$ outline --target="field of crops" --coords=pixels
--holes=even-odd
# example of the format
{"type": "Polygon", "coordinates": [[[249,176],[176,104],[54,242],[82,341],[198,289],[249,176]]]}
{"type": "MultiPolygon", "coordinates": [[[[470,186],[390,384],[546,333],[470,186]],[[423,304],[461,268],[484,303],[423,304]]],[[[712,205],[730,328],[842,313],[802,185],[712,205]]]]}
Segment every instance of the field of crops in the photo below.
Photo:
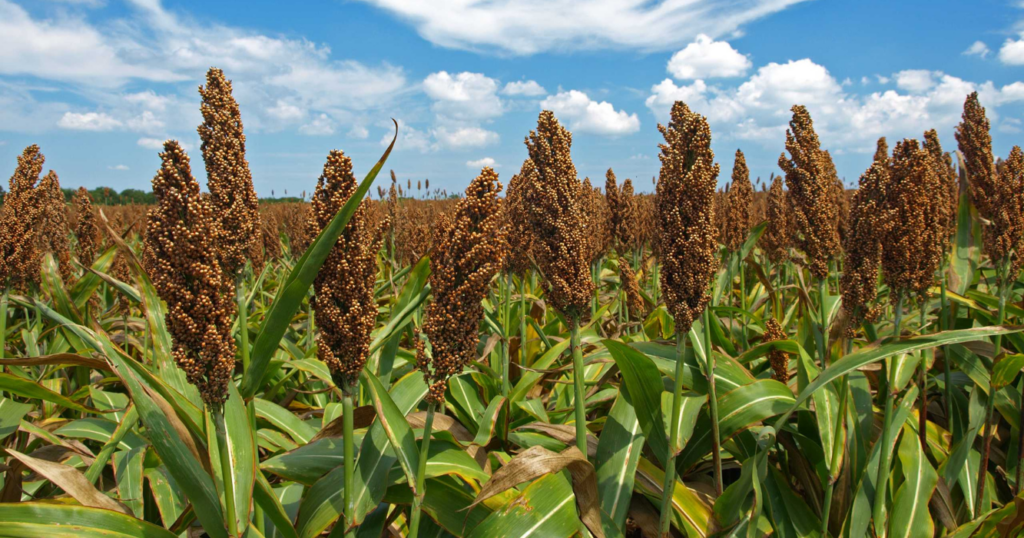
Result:
{"type": "Polygon", "coordinates": [[[640,194],[609,170],[603,187],[579,178],[571,159],[572,135],[547,111],[525,139],[529,157],[511,179],[484,168],[460,196],[383,174],[391,146],[364,180],[354,177],[350,157],[332,150],[309,203],[261,204],[252,187],[239,108],[222,72],[212,68],[202,89],[201,161],[168,140],[152,184],[155,206],[96,205],[82,188],[69,206],[37,146],[24,149],[0,211],[0,480],[0,537],[412,537],[1015,536],[1024,529],[1023,467],[1024,301],[1019,273],[1024,247],[1024,153],[1016,146],[1006,159],[993,157],[988,121],[976,94],[967,96],[955,139],[942,146],[934,130],[888,147],[884,138],[854,191],[845,190],[805,108],[795,103],[777,171],[768,182],[753,186],[742,152],[737,151],[728,182],[712,151],[707,120],[677,101],[663,135],[655,194],[640,194]],[[205,166],[208,192],[201,192],[191,166],[205,166]]]}

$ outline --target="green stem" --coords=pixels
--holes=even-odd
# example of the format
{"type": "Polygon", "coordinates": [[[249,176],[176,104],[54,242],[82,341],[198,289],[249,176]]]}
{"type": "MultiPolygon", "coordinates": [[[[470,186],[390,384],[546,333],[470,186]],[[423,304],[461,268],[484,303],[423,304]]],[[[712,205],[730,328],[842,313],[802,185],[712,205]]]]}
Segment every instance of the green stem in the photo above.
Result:
{"type": "Polygon", "coordinates": [[[711,318],[709,308],[705,308],[703,314],[704,345],[707,367],[707,375],[712,432],[713,451],[714,481],[716,493],[720,496],[723,490],[720,440],[718,407],[715,376],[716,362],[712,349],[711,330],[711,318]]]}
{"type": "MultiPolygon", "coordinates": [[[[835,484],[839,477],[838,472],[840,465],[842,452],[841,447],[843,440],[842,432],[845,422],[846,409],[848,404],[849,382],[848,377],[844,375],[840,383],[840,402],[835,431],[833,433],[832,452],[830,456],[830,472],[826,486],[822,518],[822,532],[823,536],[828,536],[828,528],[835,484]]],[[[819,279],[819,331],[822,335],[819,341],[819,355],[824,368],[830,361],[827,340],[828,323],[825,303],[824,282],[819,279]]]]}
{"type": "MultiPolygon", "coordinates": [[[[743,261],[737,254],[738,262],[738,266],[740,277],[740,292],[741,310],[745,312],[747,311],[747,302],[745,278],[745,273],[743,265],[743,261]]],[[[740,316],[741,320],[740,352],[746,350],[746,340],[747,318],[746,316],[740,316]]]]}
{"type": "Polygon", "coordinates": [[[519,359],[520,365],[527,365],[527,359],[526,350],[527,342],[527,313],[526,309],[527,303],[526,299],[527,291],[526,274],[520,276],[520,311],[519,350],[519,359]]]}
{"type": "MultiPolygon", "coordinates": [[[[892,419],[896,386],[895,369],[890,358],[886,358],[886,370],[890,376],[887,388],[880,453],[880,459],[875,487],[875,496],[873,506],[873,515],[876,537],[885,538],[887,531],[884,518],[885,501],[891,457],[891,452],[889,448],[892,443],[890,430],[892,419]]],[[[900,329],[902,314],[903,296],[898,299],[895,309],[894,332],[894,339],[898,340],[900,336],[900,329]]]]}
{"type": "Polygon", "coordinates": [[[675,446],[679,427],[679,416],[681,412],[683,370],[686,334],[677,330],[676,337],[676,360],[669,442],[669,448],[670,452],[666,463],[660,517],[660,532],[663,537],[669,536],[669,528],[671,520],[671,502],[675,484],[677,447],[675,446]]]}
{"type": "Polygon", "coordinates": [[[587,446],[586,407],[584,397],[585,372],[582,355],[580,334],[579,329],[580,319],[572,319],[571,336],[570,342],[573,364],[574,397],[576,432],[577,447],[586,459],[587,456],[587,446]]]}
{"type": "Polygon", "coordinates": [[[428,456],[429,445],[432,432],[432,426],[436,405],[432,401],[428,406],[424,427],[423,436],[421,443],[416,480],[416,489],[414,493],[412,512],[410,518],[409,533],[408,538],[416,538],[418,534],[422,510],[422,504],[425,497],[425,483],[426,467],[428,456]]]}
{"type": "Polygon", "coordinates": [[[354,412],[353,397],[351,393],[352,387],[346,387],[343,399],[343,437],[344,465],[343,469],[344,475],[344,521],[346,538],[354,538],[356,534],[355,521],[354,490],[355,461],[354,436],[354,423],[353,416],[354,412]]]}
{"type": "Polygon", "coordinates": [[[827,312],[825,302],[825,279],[818,279],[818,293],[819,303],[818,308],[819,319],[818,330],[816,336],[818,351],[818,357],[822,368],[827,367],[830,363],[827,343],[828,337],[827,333],[828,327],[827,312]]]}
{"type": "MultiPolygon", "coordinates": [[[[928,356],[926,351],[922,351],[918,371],[918,381],[921,400],[920,399],[919,418],[919,438],[922,450],[927,450],[927,409],[928,405],[927,382],[928,356]]],[[[920,331],[922,335],[926,320],[926,307],[922,305],[920,313],[920,331]]]]}
{"type": "MultiPolygon", "coordinates": [[[[982,513],[983,501],[987,475],[987,471],[990,455],[992,437],[994,432],[994,408],[995,394],[993,390],[988,396],[986,407],[986,415],[984,435],[984,445],[979,472],[975,510],[976,515],[982,513]]],[[[999,303],[995,325],[1002,325],[1004,320],[1007,291],[1012,287],[1007,280],[1008,266],[1008,261],[1002,261],[997,269],[997,275],[999,303]]],[[[993,367],[1000,358],[1002,335],[998,335],[994,337],[993,367]]]]}
{"type": "Polygon", "coordinates": [[[120,423],[113,434],[104,445],[99,453],[93,462],[85,472],[85,476],[89,482],[95,485],[97,481],[100,477],[110,458],[128,432],[133,429],[139,417],[137,408],[132,404],[125,413],[120,423]]]}
{"type": "Polygon", "coordinates": [[[246,297],[243,284],[240,280],[236,288],[238,311],[239,335],[243,372],[247,371],[249,367],[250,359],[249,336],[248,331],[248,311],[246,297]]]}
{"type": "Polygon", "coordinates": [[[233,471],[230,462],[230,455],[227,436],[223,405],[217,405],[212,410],[214,418],[222,478],[226,511],[227,527],[230,536],[239,536],[234,502],[235,498],[234,489],[233,471]]]}
{"type": "Polygon", "coordinates": [[[5,287],[2,294],[0,297],[0,359],[5,359],[5,354],[6,337],[8,312],[9,294],[8,289],[5,287]]]}
{"type": "Polygon", "coordinates": [[[507,398],[510,390],[510,349],[511,301],[512,279],[511,273],[506,273],[506,285],[502,297],[502,306],[504,315],[504,319],[502,323],[503,337],[503,343],[502,388],[502,396],[507,398]]]}
{"type": "MultiPolygon", "coordinates": [[[[952,415],[951,404],[951,369],[949,355],[945,353],[947,348],[943,347],[944,355],[944,379],[945,411],[948,420],[951,420],[952,415]]],[[[948,328],[947,321],[947,298],[945,278],[945,270],[942,270],[940,277],[940,303],[939,330],[944,331],[948,328]]]]}

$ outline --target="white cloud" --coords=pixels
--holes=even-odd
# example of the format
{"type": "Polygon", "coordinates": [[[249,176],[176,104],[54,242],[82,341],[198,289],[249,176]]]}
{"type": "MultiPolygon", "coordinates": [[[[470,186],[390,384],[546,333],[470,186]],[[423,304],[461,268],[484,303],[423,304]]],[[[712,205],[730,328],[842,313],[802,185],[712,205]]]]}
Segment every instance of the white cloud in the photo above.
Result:
{"type": "Polygon", "coordinates": [[[1003,63],[1009,65],[1020,65],[1024,64],[1024,38],[1015,40],[1013,39],[1007,39],[1001,47],[998,54],[999,60],[1003,63]]]}
{"type": "Polygon", "coordinates": [[[144,148],[150,149],[163,150],[164,140],[159,139],[155,138],[144,137],[137,140],[137,145],[144,148]]]}
{"type": "Polygon", "coordinates": [[[432,131],[433,135],[442,146],[449,148],[482,147],[498,143],[500,139],[498,133],[478,127],[463,127],[450,130],[445,127],[438,127],[432,131]]]}
{"type": "Polygon", "coordinates": [[[924,92],[934,87],[936,83],[934,76],[936,74],[931,71],[922,69],[912,69],[910,70],[904,70],[893,74],[893,77],[896,81],[896,85],[898,88],[912,92],[924,92]]]}
{"type": "Polygon", "coordinates": [[[119,165],[108,166],[107,168],[111,170],[122,171],[128,171],[129,167],[127,165],[121,164],[117,164],[119,165]]]}
{"type": "Polygon", "coordinates": [[[988,46],[983,42],[979,40],[975,42],[962,53],[964,55],[975,55],[984,58],[991,52],[988,46]]]}
{"type": "Polygon", "coordinates": [[[66,112],[60,119],[57,124],[60,128],[72,130],[97,131],[110,131],[122,127],[123,123],[107,114],[100,112],[75,113],[71,112],[66,112]]]}
{"type": "Polygon", "coordinates": [[[359,125],[355,125],[348,131],[347,135],[348,137],[360,139],[365,139],[369,137],[369,132],[367,128],[363,126],[359,125]]]}
{"type": "Polygon", "coordinates": [[[573,131],[615,136],[629,134],[639,131],[640,122],[636,114],[629,114],[624,111],[616,111],[611,103],[605,101],[599,102],[590,99],[586,93],[576,90],[560,92],[545,99],[540,103],[541,108],[553,111],[560,120],[569,122],[569,129],[573,131]]]}
{"type": "Polygon", "coordinates": [[[494,159],[489,157],[485,157],[477,160],[466,161],[466,167],[477,169],[485,167],[496,168],[500,167],[496,163],[494,159]]]}
{"type": "Polygon", "coordinates": [[[301,134],[312,136],[325,136],[335,134],[335,123],[327,114],[321,114],[309,123],[303,125],[298,129],[301,134]]]}
{"type": "MultiPolygon", "coordinates": [[[[411,127],[406,124],[402,121],[398,120],[399,125],[398,134],[398,138],[395,144],[395,150],[416,150],[422,153],[426,153],[433,148],[431,143],[429,134],[411,127]]],[[[380,141],[381,146],[386,147],[390,144],[394,135],[391,125],[387,125],[388,129],[382,137],[380,141]]]]}
{"type": "MultiPolygon", "coordinates": [[[[174,131],[192,131],[199,120],[195,89],[210,65],[221,67],[232,81],[247,129],[298,127],[302,119],[325,114],[340,119],[356,111],[375,110],[410,90],[402,69],[385,63],[375,66],[334,57],[329,47],[303,39],[271,36],[243,28],[214,23],[164,8],[160,0],[126,0],[132,9],[122,18],[95,23],[86,11],[61,9],[52,19],[30,13],[12,0],[0,0],[0,75],[29,76],[74,84],[70,90],[101,107],[126,128],[149,133],[165,128],[174,131]],[[137,86],[147,83],[176,83],[172,94],[158,94],[151,89],[128,93],[118,91],[130,83],[137,86]]],[[[15,130],[39,130],[38,123],[27,121],[29,114],[4,112],[4,126],[15,130]]],[[[54,106],[49,104],[45,115],[52,115],[54,106]]]]}
{"type": "Polygon", "coordinates": [[[881,75],[875,75],[875,76],[877,80],[880,84],[888,84],[890,80],[889,78],[881,75]]]}
{"type": "Polygon", "coordinates": [[[782,10],[801,0],[739,0],[731,2],[681,2],[673,0],[655,0],[647,2],[632,0],[608,0],[586,3],[583,7],[576,0],[550,0],[525,3],[515,0],[466,1],[462,0],[362,0],[393,13],[401,19],[412,24],[423,38],[439,46],[463,49],[493,51],[523,55],[541,52],[607,49],[672,50],[690,42],[700,33],[715,37],[735,34],[746,24],[782,10]]]}
{"type": "Polygon", "coordinates": [[[435,101],[433,108],[438,115],[446,119],[468,121],[487,119],[499,116],[503,113],[502,103],[497,96],[498,81],[479,73],[464,72],[452,75],[445,71],[440,71],[427,76],[423,83],[423,89],[428,96],[435,101]]]}
{"type": "Polygon", "coordinates": [[[684,80],[742,76],[752,65],[750,60],[744,55],[735,50],[727,41],[715,41],[710,37],[704,34],[699,34],[694,41],[681,50],[673,54],[667,65],[667,70],[676,79],[684,80]]]}
{"type": "Polygon", "coordinates": [[[539,96],[544,95],[548,92],[539,84],[533,80],[528,80],[524,81],[520,81],[510,82],[506,84],[501,92],[502,94],[512,96],[539,96]]]}

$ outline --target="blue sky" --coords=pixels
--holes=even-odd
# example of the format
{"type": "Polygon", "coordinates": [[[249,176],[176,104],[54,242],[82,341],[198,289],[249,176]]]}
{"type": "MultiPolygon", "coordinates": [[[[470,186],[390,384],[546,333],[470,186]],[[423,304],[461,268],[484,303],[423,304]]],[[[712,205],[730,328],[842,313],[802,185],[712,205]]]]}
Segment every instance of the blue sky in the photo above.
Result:
{"type": "Polygon", "coordinates": [[[183,0],[0,0],[0,163],[11,171],[23,146],[37,142],[65,187],[149,188],[162,139],[179,138],[190,151],[196,176],[204,178],[195,127],[200,123],[198,87],[208,66],[221,67],[233,82],[246,127],[250,165],[259,195],[311,192],[329,149],[343,149],[363,173],[380,157],[392,116],[401,123],[400,138],[389,164],[403,180],[429,178],[432,186],[461,191],[485,164],[494,165],[505,183],[527,157],[523,140],[542,108],[550,108],[574,133],[573,157],[579,172],[601,184],[607,167],[647,191],[657,170],[658,121],[664,121],[672,101],[681,99],[709,118],[723,186],[729,176],[735,149],[744,149],[753,177],[775,174],[791,105],[808,106],[825,147],[832,150],[840,175],[853,184],[870,162],[876,137],[917,137],[934,126],[947,150],[956,148],[953,133],[966,93],[977,89],[992,121],[995,153],[1005,156],[1020,140],[1024,105],[1024,2],[1007,0],[941,1],[730,0],[726,1],[412,0],[203,1],[183,0]]]}

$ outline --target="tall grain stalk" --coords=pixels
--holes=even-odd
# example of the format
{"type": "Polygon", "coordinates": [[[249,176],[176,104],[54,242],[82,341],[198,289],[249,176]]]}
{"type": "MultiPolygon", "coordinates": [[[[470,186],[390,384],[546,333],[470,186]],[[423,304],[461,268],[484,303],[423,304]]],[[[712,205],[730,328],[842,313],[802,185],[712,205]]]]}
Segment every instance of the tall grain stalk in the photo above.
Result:
{"type": "MultiPolygon", "coordinates": [[[[377,269],[376,259],[382,245],[389,219],[386,215],[374,228],[369,221],[369,200],[363,200],[334,245],[314,281],[312,306],[320,332],[316,337],[318,358],[327,365],[334,382],[342,391],[343,406],[344,502],[344,521],[346,536],[355,536],[355,508],[352,496],[355,470],[353,416],[354,402],[358,397],[358,381],[369,354],[370,335],[376,323],[377,307],[374,291],[377,269]]],[[[340,151],[334,149],[328,156],[310,203],[307,225],[309,236],[318,236],[357,190],[358,182],[353,173],[352,160],[340,151]]]]}
{"type": "MultiPolygon", "coordinates": [[[[881,442],[880,459],[875,484],[875,494],[872,512],[876,537],[885,538],[887,531],[887,527],[885,523],[885,499],[888,483],[891,452],[889,448],[893,443],[891,428],[893,411],[896,389],[896,379],[894,366],[892,358],[885,358],[885,370],[888,375],[886,390],[884,414],[881,442]]],[[[895,305],[894,330],[894,339],[898,340],[900,336],[900,327],[902,319],[903,303],[903,296],[900,296],[895,305]]]]}
{"type": "MultiPolygon", "coordinates": [[[[1006,295],[1020,268],[1024,225],[1024,156],[1019,147],[1014,147],[1006,164],[1001,170],[997,168],[993,158],[989,121],[975,91],[966,98],[961,122],[957,127],[955,133],[959,148],[964,157],[964,169],[974,204],[983,220],[982,226],[984,250],[997,270],[997,291],[1000,303],[995,324],[1002,324],[1005,308],[1006,295]]],[[[981,513],[993,430],[995,426],[993,409],[995,397],[993,392],[988,398],[985,423],[985,441],[979,471],[975,513],[981,513]]],[[[995,346],[993,365],[1000,359],[1002,339],[1000,335],[993,338],[995,346]]]]}
{"type": "MultiPolygon", "coordinates": [[[[825,292],[828,282],[830,265],[839,250],[839,222],[840,210],[835,192],[837,179],[834,165],[828,152],[822,149],[811,118],[805,107],[797,105],[792,108],[793,114],[786,135],[786,149],[790,155],[788,159],[785,153],[779,156],[778,164],[784,173],[789,192],[793,218],[797,233],[797,247],[805,253],[810,271],[817,281],[818,297],[818,322],[815,332],[818,358],[823,369],[828,366],[828,316],[825,304],[825,292]]],[[[830,476],[826,485],[825,507],[830,509],[834,487],[830,476]]],[[[848,376],[843,376],[840,383],[840,394],[848,394],[848,376]]],[[[822,513],[822,529],[828,529],[829,514],[827,510],[822,513]]],[[[839,446],[833,446],[833,454],[829,455],[830,461],[838,459],[839,446]]],[[[843,429],[845,417],[837,417],[836,429],[843,429]]]]}
{"type": "Polygon", "coordinates": [[[223,293],[231,276],[224,273],[220,264],[217,240],[221,235],[208,198],[200,195],[198,182],[192,176],[188,157],[176,141],[167,141],[161,154],[162,166],[153,180],[153,190],[159,203],[148,214],[144,264],[158,294],[167,304],[166,324],[173,341],[173,357],[191,384],[195,385],[212,416],[218,441],[229,533],[238,535],[237,523],[234,512],[232,470],[228,456],[223,410],[235,365],[235,342],[231,335],[232,295],[223,293]]]}
{"type": "MultiPolygon", "coordinates": [[[[711,148],[711,131],[706,118],[692,112],[681,100],[673,104],[669,126],[657,126],[665,141],[660,147],[661,170],[656,192],[656,220],[655,239],[662,263],[661,290],[667,306],[674,319],[677,342],[675,386],[671,420],[674,425],[679,419],[684,339],[698,315],[704,314],[706,371],[709,388],[708,398],[712,413],[714,472],[715,489],[720,494],[722,490],[720,451],[720,439],[718,433],[717,400],[714,379],[715,366],[709,338],[710,320],[707,309],[710,298],[708,291],[710,280],[716,272],[714,214],[713,196],[719,167],[714,161],[714,154],[711,148]]],[[[674,489],[676,450],[671,448],[666,465],[666,479],[663,490],[660,530],[663,536],[668,536],[671,510],[671,493],[674,489]]],[[[675,436],[669,439],[670,447],[675,445],[675,436]]]]}
{"type": "Polygon", "coordinates": [[[584,212],[593,193],[579,181],[571,156],[572,134],[560,125],[552,112],[543,110],[538,119],[537,129],[528,135],[526,144],[530,158],[524,164],[521,173],[528,178],[527,203],[533,239],[533,254],[544,283],[549,304],[564,315],[576,337],[571,338],[571,353],[573,357],[574,406],[577,448],[586,455],[586,405],[582,398],[585,375],[578,333],[580,325],[590,320],[595,287],[591,273],[591,255],[593,251],[587,228],[589,217],[584,212]]]}
{"type": "Polygon", "coordinates": [[[465,197],[459,200],[454,210],[444,215],[437,226],[436,246],[430,260],[431,270],[429,278],[434,298],[427,307],[423,329],[428,341],[417,338],[417,368],[422,371],[429,390],[426,398],[428,406],[422,441],[410,522],[410,538],[418,535],[425,489],[426,466],[434,414],[437,406],[443,406],[449,378],[460,373],[476,356],[479,338],[478,327],[484,315],[482,301],[487,295],[491,281],[502,267],[506,247],[504,233],[501,225],[499,192],[502,188],[497,175],[491,168],[484,168],[467,188],[465,197]]]}

